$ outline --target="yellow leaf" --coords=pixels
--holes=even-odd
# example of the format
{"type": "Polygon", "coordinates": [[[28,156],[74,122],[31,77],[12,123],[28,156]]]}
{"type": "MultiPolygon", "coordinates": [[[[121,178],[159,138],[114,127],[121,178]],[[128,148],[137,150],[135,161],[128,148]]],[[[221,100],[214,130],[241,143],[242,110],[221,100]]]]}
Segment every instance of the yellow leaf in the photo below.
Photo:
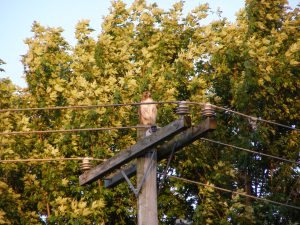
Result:
{"type": "Polygon", "coordinates": [[[57,83],[54,87],[54,89],[58,92],[62,92],[63,90],[63,88],[58,84],[57,83]]]}
{"type": "Polygon", "coordinates": [[[264,81],[261,77],[258,81],[258,85],[261,86],[263,86],[264,82],[264,81]]]}
{"type": "Polygon", "coordinates": [[[288,59],[290,57],[292,53],[289,51],[288,50],[285,54],[285,55],[288,59]]]}
{"type": "Polygon", "coordinates": [[[68,184],[68,179],[64,178],[63,180],[62,178],[62,184],[65,188],[68,184]]]}
{"type": "Polygon", "coordinates": [[[267,19],[272,20],[273,20],[273,18],[271,14],[267,14],[266,17],[267,19]]]}
{"type": "Polygon", "coordinates": [[[51,98],[49,99],[55,100],[57,97],[57,92],[53,91],[53,93],[52,91],[49,97],[51,98]]]}
{"type": "Polygon", "coordinates": [[[78,203],[78,208],[82,208],[80,209],[85,208],[86,208],[87,204],[85,201],[82,201],[78,203]]]}
{"type": "Polygon", "coordinates": [[[271,41],[265,38],[262,40],[262,41],[264,45],[268,45],[270,42],[271,41]]]}
{"type": "Polygon", "coordinates": [[[272,72],[273,70],[271,66],[267,66],[266,69],[267,72],[272,72]]]}
{"type": "Polygon", "coordinates": [[[300,42],[296,42],[298,43],[295,43],[291,45],[289,50],[293,53],[294,53],[300,50],[300,42]]]}
{"type": "Polygon", "coordinates": [[[300,63],[297,61],[293,59],[291,59],[290,64],[293,65],[299,65],[300,63]]]}
{"type": "Polygon", "coordinates": [[[137,86],[137,83],[135,79],[131,79],[128,81],[128,85],[129,89],[133,89],[132,90],[136,88],[137,88],[138,84],[137,86]]]}
{"type": "Polygon", "coordinates": [[[87,216],[91,214],[92,213],[89,209],[85,208],[84,210],[83,208],[82,215],[83,216],[87,216]]]}
{"type": "Polygon", "coordinates": [[[64,213],[66,211],[67,207],[64,205],[60,205],[58,208],[58,210],[62,213],[64,213]]]}
{"type": "Polygon", "coordinates": [[[251,49],[249,52],[249,54],[252,58],[253,57],[257,54],[251,49]]]}
{"type": "Polygon", "coordinates": [[[265,79],[263,80],[270,81],[271,81],[271,79],[269,75],[265,75],[263,78],[265,79]]]}

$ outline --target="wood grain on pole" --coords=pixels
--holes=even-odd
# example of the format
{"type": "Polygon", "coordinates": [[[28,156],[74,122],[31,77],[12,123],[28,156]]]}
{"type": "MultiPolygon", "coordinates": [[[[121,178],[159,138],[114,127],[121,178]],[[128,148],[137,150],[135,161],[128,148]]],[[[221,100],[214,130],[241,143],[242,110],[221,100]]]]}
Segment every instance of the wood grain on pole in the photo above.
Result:
{"type": "MultiPolygon", "coordinates": [[[[141,189],[138,195],[137,206],[137,211],[138,213],[137,217],[138,221],[138,225],[158,225],[157,202],[157,178],[156,174],[157,168],[157,154],[155,149],[151,149],[151,150],[147,152],[142,156],[137,158],[136,164],[137,178],[137,188],[141,185],[141,189]]],[[[142,129],[137,129],[137,138],[144,138],[146,131],[142,129]]]]}

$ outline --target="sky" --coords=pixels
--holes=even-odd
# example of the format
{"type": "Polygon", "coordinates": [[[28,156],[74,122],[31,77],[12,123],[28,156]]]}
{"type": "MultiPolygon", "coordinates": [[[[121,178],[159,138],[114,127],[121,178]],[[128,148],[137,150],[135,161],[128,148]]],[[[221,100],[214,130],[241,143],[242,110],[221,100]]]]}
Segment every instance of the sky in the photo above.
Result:
{"type": "MultiPolygon", "coordinates": [[[[8,77],[18,86],[23,87],[27,87],[23,74],[23,66],[21,62],[21,55],[26,54],[28,49],[24,42],[25,38],[32,37],[31,28],[34,21],[38,22],[42,25],[48,27],[62,27],[64,30],[63,35],[69,44],[74,46],[75,42],[75,37],[74,33],[76,24],[83,19],[90,19],[90,26],[95,30],[92,36],[96,39],[101,30],[101,25],[104,16],[108,15],[111,4],[111,0],[0,0],[0,7],[1,11],[0,18],[0,59],[4,60],[6,64],[1,66],[6,72],[0,72],[0,78],[8,77]]],[[[233,23],[235,19],[235,14],[240,9],[244,7],[244,0],[186,0],[185,5],[184,12],[187,12],[199,5],[205,3],[209,3],[211,9],[215,11],[219,8],[223,12],[222,15],[227,18],[233,23]]],[[[166,10],[179,0],[147,0],[147,4],[156,2],[158,6],[166,10]]],[[[289,0],[290,6],[294,8],[298,3],[298,0],[289,0]]],[[[129,6],[134,0],[122,0],[129,6]]]]}

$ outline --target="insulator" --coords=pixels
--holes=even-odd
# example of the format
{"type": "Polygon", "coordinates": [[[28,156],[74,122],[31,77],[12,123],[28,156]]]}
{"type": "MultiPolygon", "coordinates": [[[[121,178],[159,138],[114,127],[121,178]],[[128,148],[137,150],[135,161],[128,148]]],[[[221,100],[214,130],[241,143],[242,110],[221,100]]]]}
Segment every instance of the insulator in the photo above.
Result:
{"type": "Polygon", "coordinates": [[[205,117],[213,117],[215,116],[215,112],[213,107],[210,103],[206,103],[203,108],[201,114],[202,112],[202,116],[205,117]]]}
{"type": "Polygon", "coordinates": [[[178,105],[178,107],[176,109],[176,114],[181,115],[185,115],[189,114],[189,108],[186,103],[185,101],[181,101],[178,105]]]}
{"type": "Polygon", "coordinates": [[[257,118],[255,117],[252,117],[248,118],[248,120],[253,130],[256,130],[257,128],[257,118]]]}
{"type": "Polygon", "coordinates": [[[81,162],[80,167],[83,172],[87,171],[91,169],[92,165],[90,161],[92,158],[88,157],[84,157],[86,158],[83,158],[82,163],[81,162]]]}

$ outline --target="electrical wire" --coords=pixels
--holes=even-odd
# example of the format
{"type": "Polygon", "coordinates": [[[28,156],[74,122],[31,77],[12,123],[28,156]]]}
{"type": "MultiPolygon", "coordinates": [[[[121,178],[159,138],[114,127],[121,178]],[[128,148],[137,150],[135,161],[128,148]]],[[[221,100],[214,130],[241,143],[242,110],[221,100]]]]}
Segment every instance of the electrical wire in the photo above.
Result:
{"type": "Polygon", "coordinates": [[[135,126],[117,127],[111,127],[93,128],[86,128],[70,129],[52,130],[42,130],[36,131],[38,130],[28,131],[20,131],[4,132],[0,132],[0,136],[15,135],[22,135],[37,134],[56,133],[69,133],[74,132],[93,131],[102,131],[111,130],[130,129],[147,128],[150,126],[146,126],[140,125],[139,126],[135,126]]]}
{"type": "Polygon", "coordinates": [[[300,129],[283,124],[268,120],[260,118],[260,117],[251,116],[243,113],[226,108],[214,105],[212,105],[214,108],[219,109],[233,113],[250,119],[254,121],[260,121],[262,122],[271,124],[286,128],[298,131],[300,131],[300,129]]]}
{"type": "MultiPolygon", "coordinates": [[[[213,108],[221,110],[230,112],[250,119],[253,121],[258,121],[275,125],[290,129],[298,131],[300,131],[298,128],[294,127],[279,123],[269,120],[263,119],[259,117],[251,116],[240,112],[223,107],[212,104],[210,104],[213,108]]],[[[200,106],[204,105],[204,103],[192,102],[186,102],[184,103],[189,104],[200,105],[200,106]]]]}
{"type": "MultiPolygon", "coordinates": [[[[202,106],[206,104],[204,103],[195,102],[183,101],[162,101],[158,102],[149,102],[147,103],[143,102],[143,103],[139,102],[131,103],[109,104],[88,105],[70,106],[62,106],[46,107],[24,108],[16,108],[0,109],[0,113],[3,112],[16,112],[27,111],[48,110],[52,110],[73,109],[87,109],[105,107],[103,108],[110,107],[132,106],[146,105],[149,104],[177,104],[181,103],[194,105],[198,105],[202,106]]],[[[254,121],[258,121],[275,125],[294,130],[299,131],[300,131],[298,128],[279,123],[269,120],[263,119],[259,117],[252,116],[233,110],[223,107],[211,104],[214,108],[230,112],[250,119],[254,121]]]]}
{"type": "MultiPolygon", "coordinates": [[[[134,129],[143,128],[147,128],[150,126],[143,126],[139,125],[139,126],[116,127],[96,128],[82,128],[78,129],[58,130],[51,130],[31,131],[24,131],[4,132],[0,132],[0,136],[11,135],[25,135],[36,134],[57,133],[69,133],[74,132],[95,131],[102,131],[120,129],[134,129]]],[[[272,155],[264,153],[259,152],[245,148],[236,146],[234,145],[228,144],[210,139],[204,138],[199,138],[202,140],[213,143],[237,149],[248,152],[275,159],[286,162],[295,164],[300,165],[300,162],[295,161],[272,155]]]]}
{"type": "Polygon", "coordinates": [[[264,156],[275,159],[290,163],[294,163],[295,164],[300,165],[300,162],[299,162],[292,160],[287,159],[280,157],[268,154],[259,152],[244,148],[229,144],[224,143],[222,142],[209,139],[205,138],[199,138],[202,140],[213,143],[229,147],[237,149],[248,152],[264,156]]]}
{"type": "Polygon", "coordinates": [[[258,197],[235,191],[223,188],[217,187],[216,186],[203,183],[196,181],[195,181],[180,177],[171,175],[167,175],[167,177],[180,180],[187,183],[191,183],[193,184],[200,185],[212,188],[218,190],[226,192],[243,196],[248,197],[253,199],[262,201],[274,204],[291,208],[295,209],[300,210],[300,207],[283,203],[267,199],[258,197]]]}
{"type": "Polygon", "coordinates": [[[69,158],[40,158],[22,159],[12,159],[0,160],[0,163],[18,163],[35,162],[41,162],[58,161],[71,161],[82,160],[88,158],[89,160],[96,161],[102,161],[102,162],[106,161],[105,159],[101,159],[89,157],[71,157],[69,158]]]}
{"type": "MultiPolygon", "coordinates": [[[[228,144],[218,141],[217,141],[210,139],[204,138],[200,138],[201,140],[213,143],[240,150],[256,154],[279,160],[282,161],[295,164],[300,165],[300,162],[295,161],[272,155],[255,151],[245,148],[239,147],[234,145],[228,144]]],[[[61,160],[65,160],[72,159],[76,160],[81,160],[84,158],[61,158],[61,160]]],[[[30,159],[21,159],[21,161],[26,162],[27,160],[30,161],[32,160],[30,159]]],[[[37,159],[37,161],[46,161],[49,159],[37,159]]],[[[18,160],[6,160],[9,162],[20,161],[18,160]]],[[[90,158],[93,160],[97,160],[98,159],[90,158]]],[[[100,159],[98,160],[102,160],[102,161],[104,160],[100,159]]],[[[143,127],[142,125],[141,127],[143,127]]],[[[0,161],[1,163],[1,159],[0,161]]]]}
{"type": "Polygon", "coordinates": [[[88,105],[68,106],[59,106],[47,107],[43,107],[23,108],[16,108],[0,109],[0,113],[3,112],[16,112],[29,111],[48,110],[53,110],[72,109],[82,109],[101,108],[114,107],[131,106],[135,106],[151,104],[177,104],[181,102],[179,101],[162,101],[160,102],[140,102],[128,103],[110,104],[106,104],[88,105]]]}

